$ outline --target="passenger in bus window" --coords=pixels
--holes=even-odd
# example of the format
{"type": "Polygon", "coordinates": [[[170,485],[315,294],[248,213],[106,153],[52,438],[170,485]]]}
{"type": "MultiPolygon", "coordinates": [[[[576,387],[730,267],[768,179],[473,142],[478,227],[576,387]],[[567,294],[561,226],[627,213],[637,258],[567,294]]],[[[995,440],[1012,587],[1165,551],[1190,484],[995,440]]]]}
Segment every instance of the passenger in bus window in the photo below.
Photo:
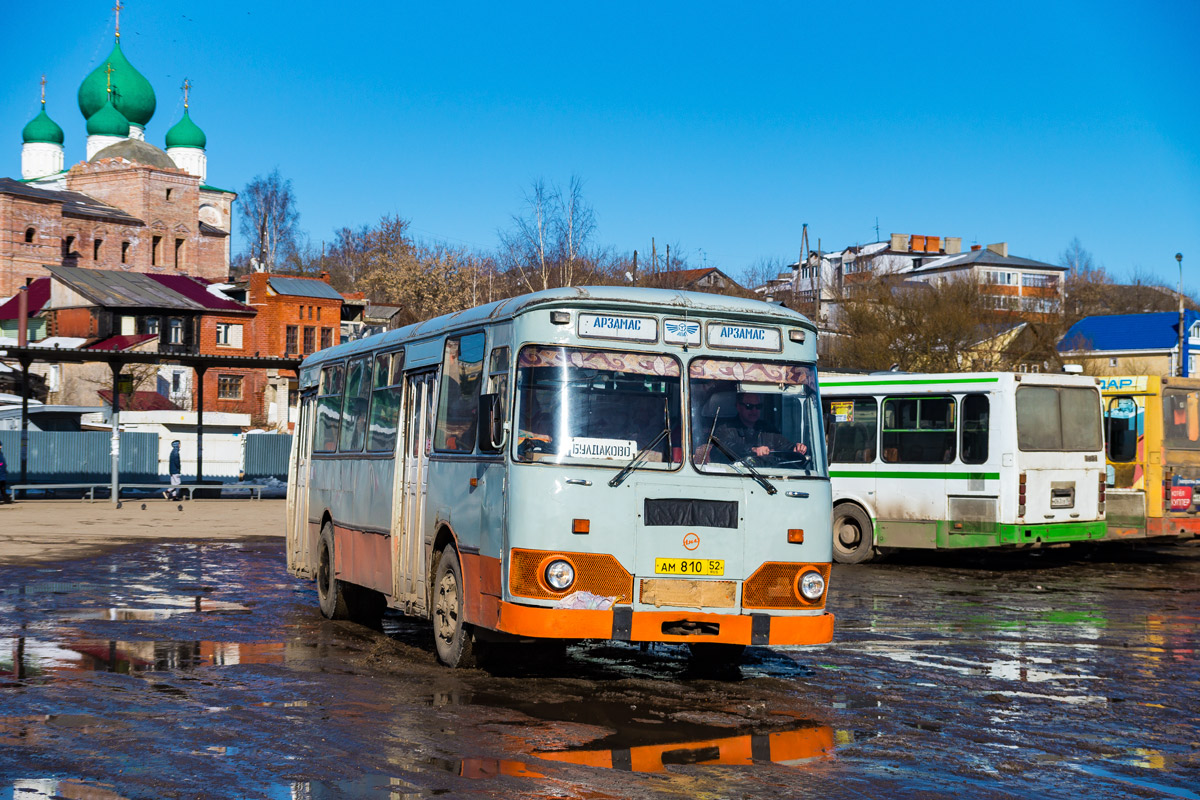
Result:
{"type": "Polygon", "coordinates": [[[774,453],[795,453],[807,459],[808,447],[804,442],[792,443],[781,434],[766,429],[762,422],[765,398],[758,393],[739,393],[736,398],[737,419],[720,423],[715,430],[715,438],[740,457],[759,456],[768,456],[774,453]]]}

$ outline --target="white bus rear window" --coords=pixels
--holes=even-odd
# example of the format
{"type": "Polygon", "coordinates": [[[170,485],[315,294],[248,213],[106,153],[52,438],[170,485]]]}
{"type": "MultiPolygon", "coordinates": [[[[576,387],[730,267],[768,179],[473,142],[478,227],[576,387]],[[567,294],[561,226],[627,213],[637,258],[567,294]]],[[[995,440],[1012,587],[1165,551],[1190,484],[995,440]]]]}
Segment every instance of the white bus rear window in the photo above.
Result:
{"type": "Polygon", "coordinates": [[[1060,451],[1065,452],[1079,452],[1098,451],[1103,448],[1101,412],[1096,389],[1080,387],[1024,386],[1018,389],[1016,395],[1018,446],[1021,451],[1032,452],[1060,451]]]}

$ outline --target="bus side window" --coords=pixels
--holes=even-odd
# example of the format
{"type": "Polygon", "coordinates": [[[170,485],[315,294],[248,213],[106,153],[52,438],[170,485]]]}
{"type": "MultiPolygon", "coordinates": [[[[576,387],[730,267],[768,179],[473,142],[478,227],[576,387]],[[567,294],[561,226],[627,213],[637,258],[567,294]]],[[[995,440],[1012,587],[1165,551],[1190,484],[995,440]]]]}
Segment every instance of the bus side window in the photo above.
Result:
{"type": "Polygon", "coordinates": [[[954,460],[956,447],[956,432],[953,397],[901,397],[884,399],[885,423],[882,442],[884,461],[895,463],[949,463],[954,460]]]}
{"type": "Polygon", "coordinates": [[[343,402],[339,443],[339,449],[344,452],[348,451],[355,452],[361,451],[364,443],[371,384],[369,362],[365,359],[357,359],[350,364],[346,382],[346,390],[343,402]]]}
{"type": "Polygon", "coordinates": [[[964,397],[962,403],[962,444],[961,461],[968,464],[981,464],[987,462],[989,446],[989,398],[983,394],[971,394],[964,397]]]}
{"type": "Polygon", "coordinates": [[[317,408],[317,418],[314,429],[313,452],[331,452],[336,450],[342,401],[344,365],[339,364],[325,367],[321,372],[317,408]]]}
{"type": "Polygon", "coordinates": [[[831,462],[850,463],[871,463],[875,461],[877,429],[877,402],[873,397],[843,398],[824,398],[823,404],[827,418],[827,445],[829,449],[831,462]]]}
{"type": "Polygon", "coordinates": [[[446,338],[437,421],[434,437],[434,449],[440,452],[471,453],[474,449],[476,435],[479,397],[483,368],[485,336],[481,332],[446,338]]]}
{"type": "Polygon", "coordinates": [[[394,452],[398,432],[399,414],[402,396],[401,369],[403,362],[403,353],[381,354],[376,357],[368,429],[367,450],[371,452],[394,452]]]}

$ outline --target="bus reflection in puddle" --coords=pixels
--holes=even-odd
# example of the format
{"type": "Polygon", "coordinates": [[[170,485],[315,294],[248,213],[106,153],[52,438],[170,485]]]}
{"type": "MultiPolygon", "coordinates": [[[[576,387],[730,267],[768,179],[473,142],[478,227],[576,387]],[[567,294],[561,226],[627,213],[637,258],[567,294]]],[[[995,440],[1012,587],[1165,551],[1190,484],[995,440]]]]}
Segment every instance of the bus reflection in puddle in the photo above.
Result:
{"type": "Polygon", "coordinates": [[[760,734],[745,734],[721,738],[607,749],[578,748],[569,750],[533,751],[532,755],[542,760],[635,772],[664,772],[668,767],[677,765],[736,766],[770,763],[786,765],[798,765],[826,757],[832,752],[834,741],[833,728],[823,725],[811,725],[793,730],[760,734]]]}

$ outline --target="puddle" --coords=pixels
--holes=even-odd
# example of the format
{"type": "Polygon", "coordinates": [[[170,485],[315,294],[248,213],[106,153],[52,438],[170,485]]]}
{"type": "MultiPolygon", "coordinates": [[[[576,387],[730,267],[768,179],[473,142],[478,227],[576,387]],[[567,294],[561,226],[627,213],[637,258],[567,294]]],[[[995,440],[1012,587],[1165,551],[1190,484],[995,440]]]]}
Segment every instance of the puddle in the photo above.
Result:
{"type": "Polygon", "coordinates": [[[1184,798],[1184,800],[1200,800],[1200,794],[1182,787],[1172,786],[1159,782],[1116,773],[1094,765],[1076,764],[1067,764],[1066,766],[1096,778],[1103,778],[1114,782],[1127,784],[1144,789],[1148,789],[1169,797],[1184,798]]]}
{"type": "Polygon", "coordinates": [[[0,638],[0,682],[55,679],[68,678],[72,673],[93,672],[136,673],[194,669],[202,667],[244,664],[274,664],[284,662],[286,646],[281,642],[256,642],[246,643],[199,641],[134,641],[83,639],[62,643],[48,642],[28,637],[0,638]]]}
{"type": "Polygon", "coordinates": [[[669,766],[693,765],[702,766],[744,766],[769,763],[796,766],[827,757],[833,752],[834,732],[830,726],[814,724],[791,730],[759,734],[747,734],[689,741],[675,741],[622,748],[595,748],[588,746],[564,750],[535,750],[530,754],[542,760],[599,768],[636,772],[665,772],[669,766]]]}
{"type": "Polygon", "coordinates": [[[197,596],[193,598],[147,598],[148,603],[156,603],[164,607],[119,607],[95,609],[71,609],[60,612],[59,618],[64,621],[88,621],[93,620],[116,621],[151,621],[167,619],[184,614],[249,614],[253,611],[247,606],[238,603],[214,600],[197,596]]]}

